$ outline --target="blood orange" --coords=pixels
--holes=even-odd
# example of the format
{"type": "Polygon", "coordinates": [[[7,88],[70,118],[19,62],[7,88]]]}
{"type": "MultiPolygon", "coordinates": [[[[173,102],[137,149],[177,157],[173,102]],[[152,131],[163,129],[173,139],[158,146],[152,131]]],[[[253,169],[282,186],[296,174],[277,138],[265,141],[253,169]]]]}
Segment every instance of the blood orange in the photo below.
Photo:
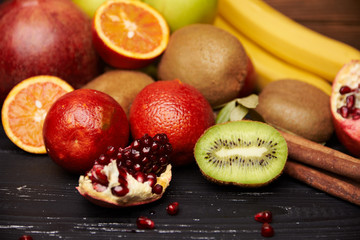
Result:
{"type": "Polygon", "coordinates": [[[169,34],[169,29],[165,19],[158,12],[148,5],[140,1],[122,0],[110,0],[105,2],[99,7],[95,13],[93,23],[93,39],[96,48],[103,60],[114,67],[120,68],[133,69],[143,67],[149,64],[163,52],[168,44],[169,34]]]}
{"type": "Polygon", "coordinates": [[[191,86],[178,80],[160,81],[147,85],[143,90],[139,92],[132,104],[130,111],[130,123],[131,133],[134,138],[138,138],[147,133],[152,136],[158,133],[166,133],[173,148],[173,153],[170,158],[172,164],[176,166],[183,165],[190,163],[194,160],[193,153],[193,149],[197,140],[207,128],[214,124],[214,116],[211,106],[202,94],[198,90],[191,86]]]}
{"type": "Polygon", "coordinates": [[[2,123],[6,134],[12,142],[22,149],[28,152],[41,154],[46,153],[42,133],[43,122],[48,111],[52,104],[61,96],[68,92],[72,91],[73,87],[63,80],[53,76],[42,75],[29,78],[19,83],[10,91],[5,100],[2,109],[2,123]]]}

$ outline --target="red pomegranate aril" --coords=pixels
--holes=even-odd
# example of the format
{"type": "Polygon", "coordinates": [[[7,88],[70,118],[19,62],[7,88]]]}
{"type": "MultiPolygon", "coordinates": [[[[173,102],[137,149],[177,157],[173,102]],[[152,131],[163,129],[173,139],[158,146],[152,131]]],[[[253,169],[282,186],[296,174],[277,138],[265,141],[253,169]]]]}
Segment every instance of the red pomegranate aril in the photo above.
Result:
{"type": "Polygon", "coordinates": [[[25,235],[21,236],[18,240],[33,240],[33,238],[29,235],[25,235]]]}
{"type": "Polygon", "coordinates": [[[119,175],[118,178],[118,182],[121,186],[128,187],[128,183],[125,177],[123,177],[119,175]]]}
{"type": "Polygon", "coordinates": [[[138,229],[154,229],[155,226],[154,221],[146,217],[142,216],[141,216],[137,218],[136,222],[138,229]]]}
{"type": "Polygon", "coordinates": [[[274,230],[270,224],[268,223],[264,223],[262,226],[261,231],[261,235],[265,237],[270,237],[274,236],[274,230]]]}
{"type": "Polygon", "coordinates": [[[357,120],[360,119],[360,109],[356,108],[353,113],[352,118],[353,120],[357,120]]]}
{"type": "Polygon", "coordinates": [[[174,203],[170,203],[167,207],[166,210],[168,214],[172,215],[176,215],[178,213],[179,207],[179,203],[177,202],[172,202],[174,203]]]}
{"type": "Polygon", "coordinates": [[[350,95],[346,97],[346,107],[350,109],[351,108],[354,106],[355,102],[355,95],[350,95]]]}
{"type": "Polygon", "coordinates": [[[145,182],[146,177],[144,173],[142,172],[136,172],[134,178],[135,176],[135,178],[137,181],[142,183],[145,182]]]}
{"type": "Polygon", "coordinates": [[[342,107],[338,109],[339,114],[344,118],[347,118],[349,115],[349,110],[346,106],[342,106],[342,107]]]}
{"type": "Polygon", "coordinates": [[[348,86],[342,86],[339,91],[340,94],[342,95],[352,92],[352,89],[348,86]]]}
{"type": "Polygon", "coordinates": [[[103,154],[101,154],[97,160],[97,164],[98,163],[102,165],[105,165],[109,163],[109,158],[103,154]]]}
{"type": "Polygon", "coordinates": [[[141,145],[140,140],[136,139],[138,140],[134,140],[132,144],[132,148],[137,149],[135,150],[139,150],[141,145]]]}
{"type": "Polygon", "coordinates": [[[159,194],[161,194],[163,190],[163,189],[162,185],[158,184],[156,184],[156,185],[152,187],[152,193],[159,194]]]}
{"type": "Polygon", "coordinates": [[[264,223],[270,223],[272,220],[272,214],[269,210],[265,210],[265,211],[260,212],[256,214],[255,213],[254,219],[259,222],[264,223]]]}
{"type": "Polygon", "coordinates": [[[115,147],[111,146],[110,145],[107,149],[106,155],[110,157],[112,157],[114,154],[116,150],[115,147]]]}
{"type": "Polygon", "coordinates": [[[119,186],[112,187],[111,190],[112,194],[118,196],[125,196],[129,191],[129,190],[126,186],[118,185],[119,186]]]}
{"type": "Polygon", "coordinates": [[[152,178],[146,180],[146,182],[148,182],[150,187],[154,187],[157,182],[157,180],[155,179],[150,179],[152,178]]]}
{"type": "Polygon", "coordinates": [[[103,172],[103,165],[94,165],[91,171],[91,179],[94,183],[95,182],[99,183],[103,185],[107,185],[108,183],[107,175],[103,172]]]}

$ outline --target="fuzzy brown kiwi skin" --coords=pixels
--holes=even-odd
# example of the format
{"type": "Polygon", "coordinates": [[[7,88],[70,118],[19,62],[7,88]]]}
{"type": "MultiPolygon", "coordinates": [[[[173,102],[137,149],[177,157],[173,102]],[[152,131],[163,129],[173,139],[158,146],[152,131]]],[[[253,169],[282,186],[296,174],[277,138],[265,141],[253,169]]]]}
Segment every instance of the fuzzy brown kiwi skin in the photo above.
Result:
{"type": "Polygon", "coordinates": [[[322,143],[327,141],[332,136],[334,129],[331,117],[330,102],[329,96],[319,89],[311,85],[301,81],[289,79],[285,79],[269,83],[262,91],[259,95],[259,103],[255,110],[260,114],[267,123],[281,130],[290,132],[316,142],[322,143]]]}
{"type": "Polygon", "coordinates": [[[170,38],[167,48],[161,58],[158,68],[158,78],[161,80],[171,80],[176,78],[197,88],[205,97],[213,108],[230,101],[237,97],[244,84],[245,78],[247,74],[247,55],[240,41],[230,34],[223,30],[209,24],[193,24],[175,31],[170,38]]]}
{"type": "Polygon", "coordinates": [[[141,72],[129,70],[109,70],[91,81],[82,87],[96,90],[104,92],[111,96],[121,105],[129,119],[129,115],[130,107],[137,93],[141,91],[145,86],[154,82],[152,78],[146,74],[141,72]]]}

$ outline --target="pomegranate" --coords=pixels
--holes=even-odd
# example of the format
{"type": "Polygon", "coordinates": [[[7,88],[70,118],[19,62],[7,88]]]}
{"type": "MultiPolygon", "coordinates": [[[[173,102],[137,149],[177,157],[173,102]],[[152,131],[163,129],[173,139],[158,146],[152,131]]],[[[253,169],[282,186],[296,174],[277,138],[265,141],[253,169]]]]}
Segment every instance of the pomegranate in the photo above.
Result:
{"type": "Polygon", "coordinates": [[[134,140],[128,147],[124,148],[115,149],[111,147],[96,160],[92,168],[84,175],[80,176],[78,190],[80,194],[95,204],[106,207],[124,207],[138,205],[151,202],[160,198],[168,186],[171,179],[171,165],[168,157],[172,151],[172,147],[169,142],[166,134],[156,134],[153,138],[146,134],[139,139],[134,140]]]}
{"type": "Polygon", "coordinates": [[[0,5],[0,30],[1,34],[0,43],[1,54],[0,55],[0,102],[2,102],[11,88],[24,79],[37,75],[52,75],[57,76],[69,82],[73,87],[78,88],[95,77],[100,73],[101,67],[99,58],[93,46],[91,38],[92,32],[90,19],[69,0],[11,0],[0,5]]]}
{"type": "Polygon", "coordinates": [[[272,213],[270,211],[266,210],[261,212],[260,212],[256,214],[255,213],[254,219],[259,222],[264,223],[270,223],[272,220],[272,213]]]}
{"type": "Polygon", "coordinates": [[[274,236],[274,230],[270,224],[268,223],[263,223],[261,230],[261,235],[265,237],[270,237],[274,236]]]}
{"type": "Polygon", "coordinates": [[[168,214],[172,215],[176,215],[178,213],[179,207],[179,203],[177,202],[173,202],[169,204],[166,209],[168,214]]]}
{"type": "Polygon", "coordinates": [[[147,217],[141,216],[137,218],[136,222],[138,229],[153,229],[155,228],[155,224],[153,220],[152,220],[147,217]]]}
{"type": "Polygon", "coordinates": [[[358,157],[360,156],[360,60],[354,60],[342,66],[343,67],[338,73],[332,85],[331,104],[331,109],[335,131],[339,140],[349,151],[349,152],[358,157]]]}

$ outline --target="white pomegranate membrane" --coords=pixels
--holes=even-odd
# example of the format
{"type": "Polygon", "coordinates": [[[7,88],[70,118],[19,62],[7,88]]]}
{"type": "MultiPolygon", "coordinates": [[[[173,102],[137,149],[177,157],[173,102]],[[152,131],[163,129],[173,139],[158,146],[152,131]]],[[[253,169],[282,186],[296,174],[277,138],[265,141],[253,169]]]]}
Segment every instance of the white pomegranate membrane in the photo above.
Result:
{"type": "Polygon", "coordinates": [[[347,77],[342,82],[347,83],[340,87],[338,95],[336,96],[338,100],[337,103],[337,111],[342,117],[346,119],[350,118],[354,120],[360,119],[360,93],[359,95],[360,89],[360,64],[355,64],[344,77],[347,77]]]}
{"type": "Polygon", "coordinates": [[[172,148],[165,134],[157,134],[152,138],[146,134],[141,138],[134,141],[127,148],[119,148],[117,151],[114,147],[109,146],[107,152],[101,155],[95,162],[92,168],[85,175],[80,176],[78,190],[80,194],[87,198],[94,203],[102,206],[113,207],[122,207],[142,204],[154,201],[160,198],[168,186],[171,179],[171,166],[169,163],[169,156],[172,152],[172,148]]]}

